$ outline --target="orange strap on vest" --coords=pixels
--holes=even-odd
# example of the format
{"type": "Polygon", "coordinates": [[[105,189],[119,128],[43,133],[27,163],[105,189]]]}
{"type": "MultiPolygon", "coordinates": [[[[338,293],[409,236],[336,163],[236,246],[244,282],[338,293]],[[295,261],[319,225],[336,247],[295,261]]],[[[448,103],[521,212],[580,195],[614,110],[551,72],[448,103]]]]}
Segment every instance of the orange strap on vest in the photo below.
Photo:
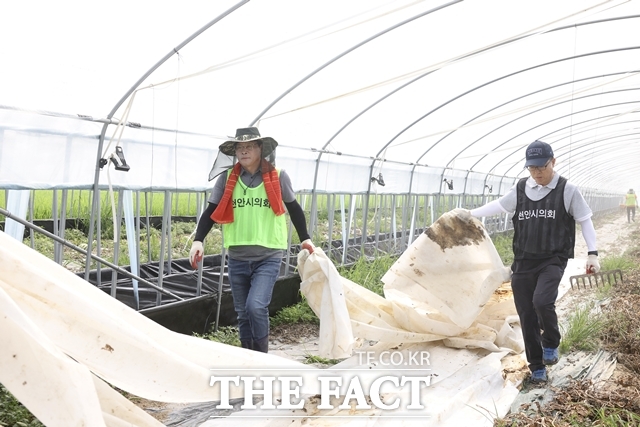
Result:
{"type": "MultiPolygon", "coordinates": [[[[233,211],[232,194],[239,177],[241,169],[240,163],[236,163],[233,168],[227,180],[224,192],[219,204],[213,213],[210,218],[215,222],[219,224],[228,224],[234,221],[233,211]]],[[[285,213],[283,204],[279,179],[277,171],[267,160],[263,159],[261,164],[262,176],[268,200],[275,215],[281,215],[285,213]]]]}

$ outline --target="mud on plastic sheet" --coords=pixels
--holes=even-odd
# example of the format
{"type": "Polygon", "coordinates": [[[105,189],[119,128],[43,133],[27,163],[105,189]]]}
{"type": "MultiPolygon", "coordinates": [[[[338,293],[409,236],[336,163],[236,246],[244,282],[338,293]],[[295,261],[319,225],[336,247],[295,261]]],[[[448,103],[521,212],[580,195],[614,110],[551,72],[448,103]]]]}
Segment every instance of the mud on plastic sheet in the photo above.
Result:
{"type": "Polygon", "coordinates": [[[299,256],[299,270],[302,278],[301,289],[311,307],[320,319],[320,353],[326,357],[343,358],[348,356],[356,338],[389,343],[424,342],[442,340],[446,346],[458,348],[482,348],[492,351],[509,351],[516,354],[523,351],[521,336],[510,326],[518,322],[513,299],[499,300],[491,296],[504,283],[510,281],[510,269],[504,266],[491,240],[480,222],[473,218],[466,220],[453,211],[444,214],[413,243],[383,277],[385,298],[380,296],[340,276],[331,262],[319,248],[311,255],[303,251],[299,256]]]}

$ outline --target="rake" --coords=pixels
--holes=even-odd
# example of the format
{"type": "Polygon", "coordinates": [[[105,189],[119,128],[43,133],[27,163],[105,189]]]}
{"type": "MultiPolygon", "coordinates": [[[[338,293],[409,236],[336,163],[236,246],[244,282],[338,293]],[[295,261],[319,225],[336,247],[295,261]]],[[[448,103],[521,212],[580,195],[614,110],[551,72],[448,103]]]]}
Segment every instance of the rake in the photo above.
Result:
{"type": "Polygon", "coordinates": [[[611,285],[623,283],[622,271],[618,268],[613,270],[603,271],[597,273],[593,273],[571,276],[570,279],[571,288],[574,289],[574,284],[579,289],[582,285],[584,288],[588,287],[611,285]]]}

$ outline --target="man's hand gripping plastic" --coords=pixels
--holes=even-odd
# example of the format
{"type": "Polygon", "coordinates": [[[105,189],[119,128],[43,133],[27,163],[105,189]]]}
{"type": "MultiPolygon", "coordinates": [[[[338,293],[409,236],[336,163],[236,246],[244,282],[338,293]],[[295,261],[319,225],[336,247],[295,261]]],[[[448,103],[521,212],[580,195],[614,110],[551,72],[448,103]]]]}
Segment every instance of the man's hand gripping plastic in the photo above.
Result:
{"type": "Polygon", "coordinates": [[[306,239],[301,243],[301,247],[304,251],[305,248],[311,255],[314,252],[315,248],[314,244],[313,243],[310,239],[306,239]]]}
{"type": "Polygon", "coordinates": [[[202,261],[204,252],[203,246],[202,242],[198,241],[194,241],[191,248],[189,256],[190,262],[193,269],[198,269],[198,263],[202,261]]]}

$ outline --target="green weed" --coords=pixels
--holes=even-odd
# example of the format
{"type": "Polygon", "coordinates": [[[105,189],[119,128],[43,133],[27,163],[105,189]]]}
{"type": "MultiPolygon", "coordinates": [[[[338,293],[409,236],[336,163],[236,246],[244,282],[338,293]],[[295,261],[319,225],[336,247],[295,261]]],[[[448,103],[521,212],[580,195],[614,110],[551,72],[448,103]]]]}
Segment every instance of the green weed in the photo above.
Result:
{"type": "Polygon", "coordinates": [[[592,351],[598,349],[600,345],[600,338],[601,333],[604,329],[605,325],[602,315],[598,314],[594,315],[592,312],[594,306],[592,302],[591,304],[581,307],[569,316],[567,330],[562,332],[563,337],[559,347],[562,354],[574,350],[592,351]]]}
{"type": "Polygon", "coordinates": [[[606,407],[595,409],[593,409],[595,421],[594,425],[603,426],[603,427],[612,426],[610,427],[625,426],[638,425],[640,421],[640,415],[637,414],[625,409],[606,407]]]}
{"type": "Polygon", "coordinates": [[[595,295],[597,300],[603,300],[610,297],[612,295],[613,291],[613,284],[608,281],[607,282],[597,287],[595,291],[595,295]]]}
{"type": "Polygon", "coordinates": [[[270,320],[271,326],[277,326],[283,324],[310,323],[314,323],[318,324],[319,320],[313,311],[309,306],[307,300],[303,297],[301,301],[293,306],[285,307],[278,311],[270,320]]]}
{"type": "Polygon", "coordinates": [[[491,236],[492,241],[504,265],[508,266],[512,265],[514,257],[512,243],[513,245],[513,233],[511,232],[509,233],[497,233],[491,236]]]}
{"type": "Polygon", "coordinates": [[[341,266],[337,269],[340,275],[351,281],[364,287],[379,295],[383,295],[383,289],[384,285],[381,280],[384,275],[391,267],[395,263],[399,257],[395,255],[384,255],[377,257],[372,260],[362,257],[354,264],[349,266],[341,266]]]}
{"type": "Polygon", "coordinates": [[[194,336],[205,339],[218,342],[229,345],[240,347],[241,345],[240,341],[237,327],[233,326],[224,326],[217,329],[217,331],[213,331],[213,326],[208,333],[201,335],[194,332],[194,336]]]}
{"type": "Polygon", "coordinates": [[[30,413],[30,411],[21,404],[5,387],[0,384],[0,426],[43,427],[42,423],[30,413]]]}
{"type": "Polygon", "coordinates": [[[600,260],[601,271],[605,271],[610,270],[619,269],[623,271],[629,271],[636,268],[636,263],[633,258],[626,255],[608,255],[600,260]]]}
{"type": "Polygon", "coordinates": [[[340,360],[336,359],[329,359],[314,355],[309,354],[305,356],[304,364],[311,364],[316,363],[328,365],[334,365],[340,362],[340,360]]]}

